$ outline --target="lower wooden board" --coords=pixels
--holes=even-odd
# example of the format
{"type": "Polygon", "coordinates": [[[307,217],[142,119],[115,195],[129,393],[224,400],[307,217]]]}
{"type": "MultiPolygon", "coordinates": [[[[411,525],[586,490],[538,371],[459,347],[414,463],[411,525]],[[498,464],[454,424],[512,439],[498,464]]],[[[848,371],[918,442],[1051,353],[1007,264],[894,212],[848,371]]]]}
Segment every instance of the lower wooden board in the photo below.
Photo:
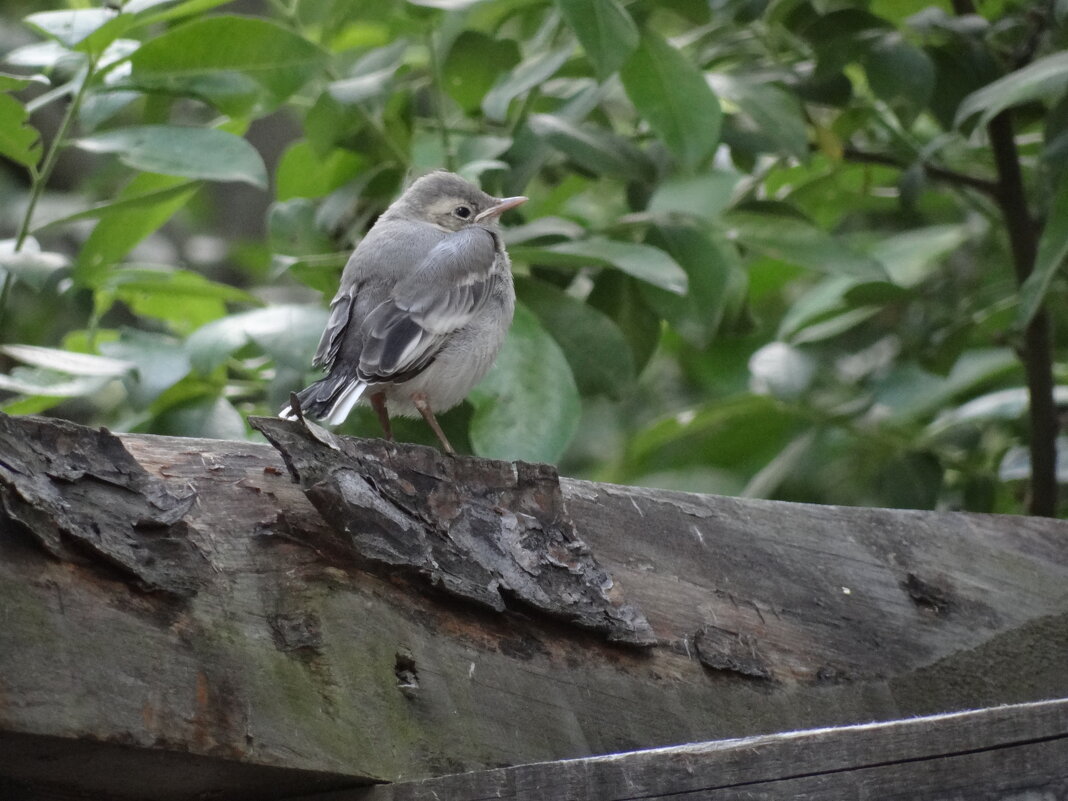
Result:
{"type": "Polygon", "coordinates": [[[1068,797],[1068,699],[891,722],[806,731],[640,751],[586,759],[542,763],[320,795],[319,801],[611,801],[699,801],[827,801],[831,799],[866,799],[924,801],[1059,801],[1068,797]]]}

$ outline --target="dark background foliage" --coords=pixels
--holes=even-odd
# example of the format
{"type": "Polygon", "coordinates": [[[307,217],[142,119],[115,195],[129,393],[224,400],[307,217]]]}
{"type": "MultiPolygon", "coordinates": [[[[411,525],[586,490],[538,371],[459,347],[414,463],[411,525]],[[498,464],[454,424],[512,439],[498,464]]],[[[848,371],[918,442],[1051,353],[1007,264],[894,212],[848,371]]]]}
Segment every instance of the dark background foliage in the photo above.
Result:
{"type": "MultiPolygon", "coordinates": [[[[203,0],[132,0],[116,8],[7,3],[0,21],[0,232],[2,409],[12,413],[44,412],[121,430],[230,438],[250,437],[244,415],[271,413],[313,374],[309,364],[342,266],[355,242],[415,172],[445,166],[500,194],[527,194],[532,200],[505,220],[521,305],[500,362],[467,404],[443,417],[452,441],[483,456],[556,461],[566,473],[607,481],[827,503],[1056,513],[1057,443],[1061,483],[1068,481],[1065,439],[1057,440],[1057,404],[1068,405],[1064,260],[1068,244],[1068,62],[1065,2],[854,0],[482,0],[282,0],[264,4],[203,0]]],[[[358,413],[344,431],[376,436],[372,414],[358,413]]],[[[400,428],[401,438],[429,442],[429,433],[415,423],[400,428]]]]}

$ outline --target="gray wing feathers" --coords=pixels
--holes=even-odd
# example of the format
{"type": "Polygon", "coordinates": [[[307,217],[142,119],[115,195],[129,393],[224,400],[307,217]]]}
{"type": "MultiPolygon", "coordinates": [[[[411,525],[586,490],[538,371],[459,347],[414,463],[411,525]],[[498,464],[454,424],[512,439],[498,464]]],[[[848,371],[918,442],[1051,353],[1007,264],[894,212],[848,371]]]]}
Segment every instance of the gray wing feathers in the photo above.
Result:
{"type": "Polygon", "coordinates": [[[363,346],[360,356],[358,374],[365,380],[404,380],[427,367],[449,335],[468,324],[484,303],[497,276],[494,270],[497,256],[493,235],[481,228],[471,228],[452,234],[432,248],[418,268],[397,284],[390,297],[373,309],[362,324],[363,346]]]}
{"type": "Polygon", "coordinates": [[[326,326],[313,359],[313,366],[327,369],[332,366],[342,345],[350,320],[353,298],[350,292],[338,294],[332,301],[330,315],[326,326]]]}

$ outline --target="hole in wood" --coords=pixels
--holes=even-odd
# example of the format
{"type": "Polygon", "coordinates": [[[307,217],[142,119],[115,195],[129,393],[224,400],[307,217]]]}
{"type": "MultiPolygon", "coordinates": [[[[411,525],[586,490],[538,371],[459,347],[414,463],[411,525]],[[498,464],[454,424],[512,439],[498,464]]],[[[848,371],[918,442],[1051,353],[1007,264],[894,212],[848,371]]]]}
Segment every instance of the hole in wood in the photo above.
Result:
{"type": "Polygon", "coordinates": [[[419,690],[419,680],[415,661],[411,653],[405,649],[401,649],[396,653],[394,670],[398,687],[402,692],[409,693],[419,690]]]}

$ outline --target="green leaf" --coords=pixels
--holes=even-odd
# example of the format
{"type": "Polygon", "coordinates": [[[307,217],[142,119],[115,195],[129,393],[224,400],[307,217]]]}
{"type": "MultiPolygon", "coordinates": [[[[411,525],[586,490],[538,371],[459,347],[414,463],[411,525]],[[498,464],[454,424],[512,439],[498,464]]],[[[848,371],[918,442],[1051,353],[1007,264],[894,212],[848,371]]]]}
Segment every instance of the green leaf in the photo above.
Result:
{"type": "Polygon", "coordinates": [[[686,170],[693,170],[711,155],[719,142],[722,114],[719,102],[702,73],[679,51],[657,34],[647,30],[642,36],[640,45],[621,69],[621,77],[627,94],[639,112],[686,170]]]}
{"type": "Polygon", "coordinates": [[[39,132],[29,124],[29,115],[22,103],[7,93],[0,93],[0,155],[26,167],[35,167],[40,160],[42,153],[42,147],[39,132]]]}
{"type": "Polygon", "coordinates": [[[1006,348],[969,349],[963,353],[945,377],[931,374],[911,364],[901,365],[880,381],[876,391],[877,402],[896,420],[916,419],[930,415],[957,397],[1004,378],[1021,372],[1019,360],[1011,350],[1006,348]]]}
{"type": "Polygon", "coordinates": [[[34,233],[50,228],[90,219],[99,219],[112,214],[141,208],[176,198],[199,187],[201,183],[194,181],[184,181],[175,185],[114,201],[101,203],[79,212],[41,223],[34,229],[34,233]]]}
{"type": "Polygon", "coordinates": [[[820,272],[879,280],[887,277],[882,265],[873,259],[855,252],[839,240],[806,220],[795,216],[740,210],[727,213],[724,218],[732,238],[740,244],[765,256],[820,272]]]}
{"type": "Polygon", "coordinates": [[[255,297],[240,289],[212,281],[195,272],[160,266],[133,266],[110,271],[98,292],[106,293],[123,302],[137,315],[170,322],[177,331],[186,333],[206,323],[226,315],[226,302],[262,305],[255,297]]]}
{"type": "Polygon", "coordinates": [[[457,11],[462,10],[481,1],[479,0],[408,0],[411,4],[423,7],[432,8],[448,11],[457,11]]]}
{"type": "Polygon", "coordinates": [[[139,409],[145,408],[162,393],[186,376],[190,370],[190,360],[180,340],[164,335],[127,329],[123,331],[120,340],[101,343],[98,349],[107,356],[134,363],[136,370],[126,378],[126,387],[132,404],[139,409]]]}
{"type": "Polygon", "coordinates": [[[777,489],[804,468],[805,461],[816,440],[818,431],[814,428],[801,434],[792,440],[762,468],[756,473],[738,494],[742,497],[751,498],[771,498],[777,489]]]}
{"type": "Polygon", "coordinates": [[[349,252],[324,253],[305,256],[291,256],[276,254],[270,260],[278,273],[287,272],[302,283],[328,297],[332,296],[336,291],[341,273],[350,256],[349,252]]]}
{"type": "Polygon", "coordinates": [[[708,221],[715,220],[730,204],[735,189],[743,177],[737,173],[712,169],[695,176],[671,176],[658,185],[648,204],[648,211],[655,215],[678,215],[695,217],[708,221]]]}
{"type": "Polygon", "coordinates": [[[229,3],[234,0],[190,0],[174,3],[174,0],[131,0],[123,6],[125,12],[137,15],[137,25],[141,27],[158,24],[182,17],[201,13],[229,3]],[[167,5],[171,6],[158,11],[154,10],[167,5]]]}
{"type": "Polygon", "coordinates": [[[687,275],[674,259],[664,251],[652,246],[597,237],[584,240],[540,247],[519,246],[510,250],[513,258],[531,263],[562,267],[609,266],[673,293],[684,294],[687,290],[687,275]]]}
{"type": "Polygon", "coordinates": [[[904,124],[909,125],[926,106],[931,97],[935,83],[935,68],[930,57],[909,42],[899,32],[891,32],[881,36],[873,42],[863,58],[863,63],[871,88],[879,98],[886,102],[904,124]]]}
{"type": "Polygon", "coordinates": [[[455,39],[442,66],[442,80],[445,91],[468,113],[477,112],[486,94],[500,75],[514,68],[520,59],[519,47],[513,39],[498,39],[476,31],[466,30],[455,39]]]}
{"type": "MultiPolygon", "coordinates": [[[[1018,421],[1023,419],[1029,407],[1029,390],[1025,387],[1014,387],[993,392],[972,399],[955,408],[944,411],[927,429],[932,433],[939,433],[954,426],[966,423],[983,423],[996,420],[1018,421]]],[[[1054,404],[1060,407],[1068,405],[1068,386],[1054,386],[1054,404]]]]}
{"type": "Polygon", "coordinates": [[[93,287],[98,284],[110,266],[119,261],[144,238],[155,231],[188,202],[200,187],[199,183],[190,183],[177,177],[144,173],[134,178],[120,193],[120,201],[136,198],[141,202],[109,211],[96,226],[81,250],[73,276],[77,285],[93,287]],[[170,193],[164,190],[181,188],[180,192],[170,193]]]}
{"type": "MultiPolygon", "coordinates": [[[[517,130],[509,161],[513,165],[505,181],[505,194],[515,194],[521,192],[537,175],[553,152],[552,148],[536,137],[527,125],[521,124],[517,130]]],[[[610,88],[609,84],[598,85],[587,83],[565,102],[553,110],[555,115],[573,122],[579,122],[591,113],[606,97],[610,88]]]]}
{"type": "Polygon", "coordinates": [[[253,78],[242,73],[230,71],[221,71],[210,74],[174,75],[160,76],[137,73],[121,80],[114,81],[108,88],[114,90],[128,89],[137,92],[145,92],[193,98],[213,106],[228,116],[234,118],[249,115],[264,94],[263,86],[253,78]]]}
{"type": "Polygon", "coordinates": [[[1006,108],[1039,100],[1054,101],[1062,95],[1068,87],[1068,52],[1062,52],[1040,59],[968,95],[958,107],[954,125],[959,128],[977,114],[981,114],[977,126],[983,127],[995,116],[1006,108]]]}
{"type": "Polygon", "coordinates": [[[881,309],[877,306],[861,306],[830,315],[818,321],[809,323],[800,331],[790,337],[792,343],[799,345],[825,341],[846,333],[878,314],[881,309]]]}
{"type": "Polygon", "coordinates": [[[316,152],[308,141],[297,141],[286,150],[278,164],[275,177],[277,199],[283,201],[297,197],[314,198],[326,195],[343,185],[358,173],[364,162],[360,157],[351,151],[338,148],[334,149],[324,156],[316,152]]]}
{"type": "Polygon", "coordinates": [[[638,46],[640,35],[628,12],[615,0],[557,0],[557,5],[593,65],[599,80],[605,80],[620,68],[638,46]]]}
{"type": "Polygon", "coordinates": [[[317,306],[281,305],[228,316],[207,324],[190,335],[186,344],[194,368],[202,373],[208,373],[224,362],[231,354],[248,344],[255,343],[282,365],[299,367],[304,372],[311,364],[311,359],[328,317],[327,311],[317,306]]]}
{"type": "Polygon", "coordinates": [[[72,378],[67,375],[44,370],[34,370],[23,368],[14,368],[9,375],[0,373],[0,391],[8,392],[26,396],[34,402],[27,404],[18,402],[11,404],[5,402],[3,409],[9,414],[30,414],[39,412],[51,407],[64,398],[88,396],[98,391],[113,379],[94,376],[79,376],[72,378]]]}
{"type": "Polygon", "coordinates": [[[629,443],[628,458],[645,471],[666,469],[695,464],[713,465],[754,472],[762,467],[799,433],[799,420],[791,410],[768,397],[744,394],[715,401],[662,418],[636,434],[629,443]]]}
{"type": "Polygon", "coordinates": [[[130,57],[134,81],[153,81],[161,86],[170,80],[180,83],[194,77],[211,76],[220,71],[237,71],[252,77],[268,90],[276,102],[284,101],[324,67],[328,55],[316,45],[288,29],[267,20],[227,15],[202,17],[168,31],[146,42],[130,57]]]}
{"type": "Polygon", "coordinates": [[[553,76],[569,58],[572,52],[571,44],[556,50],[543,52],[526,59],[498,80],[494,87],[486,94],[482,101],[482,111],[491,121],[502,122],[507,118],[508,108],[512,100],[538,86],[553,76]]]}
{"type": "Polygon", "coordinates": [[[541,240],[578,239],[585,235],[586,231],[585,227],[565,218],[550,216],[544,216],[520,225],[512,226],[503,231],[503,241],[510,247],[541,240]]]}
{"type": "Polygon", "coordinates": [[[120,161],[134,168],[153,173],[216,181],[240,181],[262,188],[267,187],[267,172],[262,158],[253,146],[242,138],[222,130],[164,125],[148,125],[116,129],[73,141],[76,146],[90,152],[118,154],[120,161]]]}
{"type": "Polygon", "coordinates": [[[0,92],[19,91],[36,82],[43,82],[47,87],[49,84],[48,79],[41,75],[31,76],[22,76],[5,73],[0,73],[0,92]]]}
{"type": "Polygon", "coordinates": [[[324,154],[339,145],[351,143],[352,139],[367,122],[367,115],[358,107],[345,106],[333,99],[328,91],[323,91],[309,110],[304,120],[304,134],[317,153],[324,154]]]}
{"type": "Polygon", "coordinates": [[[226,398],[215,396],[201,396],[199,398],[169,407],[157,416],[152,427],[154,433],[171,436],[198,437],[227,440],[244,440],[248,434],[244,417],[226,398]]]}
{"type": "Polygon", "coordinates": [[[683,296],[648,285],[642,285],[642,296],[688,343],[702,349],[709,343],[719,327],[728,304],[732,298],[732,285],[745,280],[734,245],[695,226],[677,225],[664,225],[657,228],[657,233],[663,240],[667,252],[682,266],[688,277],[688,292],[683,296]]]}
{"type": "Polygon", "coordinates": [[[651,358],[661,338],[661,320],[642,295],[639,282],[618,271],[606,271],[597,277],[593,290],[587,298],[588,304],[601,311],[615,321],[626,338],[631,351],[636,370],[640,372],[651,358]]]}
{"type": "Polygon", "coordinates": [[[330,96],[336,101],[345,105],[356,105],[386,95],[390,90],[393,77],[402,64],[409,45],[406,40],[401,39],[387,46],[375,49],[360,59],[353,67],[349,77],[330,83],[327,89],[330,96]]]}
{"type": "Polygon", "coordinates": [[[1041,307],[1053,279],[1068,257],[1068,180],[1062,179],[1048,214],[1045,226],[1040,239],[1033,272],[1022,285],[1020,291],[1020,301],[1015,320],[1015,327],[1019,330],[1026,328],[1041,307]]]}
{"type": "Polygon", "coordinates": [[[935,68],[936,78],[928,108],[945,130],[953,130],[955,117],[962,101],[970,94],[997,80],[1002,73],[991,50],[982,41],[971,38],[952,37],[940,45],[924,47],[935,68]]]}
{"type": "Polygon", "coordinates": [[[470,426],[470,440],[477,455],[490,458],[536,462],[553,462],[559,459],[577,428],[581,411],[579,393],[567,361],[556,342],[541,326],[533,313],[519,304],[506,340],[492,369],[469,396],[475,410],[470,426]]]}
{"type": "Polygon", "coordinates": [[[134,363],[125,360],[44,347],[28,345],[3,345],[0,349],[4,354],[25,364],[71,375],[82,376],[116,378],[127,374],[135,367],[134,363]]]}
{"type": "Polygon", "coordinates": [[[529,116],[527,123],[537,136],[568,157],[579,168],[596,174],[647,183],[652,182],[655,175],[655,166],[646,154],[629,140],[610,131],[590,125],[579,126],[557,116],[548,114],[537,114],[529,116]]]}
{"type": "Polygon", "coordinates": [[[330,253],[334,248],[330,237],[317,223],[317,208],[314,202],[306,198],[297,198],[272,204],[268,214],[269,243],[272,251],[289,256],[304,256],[330,253]]]}
{"type": "Polygon", "coordinates": [[[32,14],[25,18],[26,23],[68,47],[73,48],[81,43],[94,32],[121,16],[119,12],[106,8],[85,8],[72,10],[48,11],[32,14]]]}
{"type": "Polygon", "coordinates": [[[48,70],[52,69],[62,60],[80,58],[74,52],[55,41],[48,40],[25,45],[9,52],[3,58],[4,63],[8,65],[48,70]]]}
{"type": "Polygon", "coordinates": [[[534,313],[563,351],[580,392],[584,397],[604,393],[614,399],[621,399],[635,382],[636,374],[633,359],[626,340],[619,328],[611,319],[598,310],[544,282],[523,278],[516,278],[516,287],[519,300],[534,313]]]}
{"type": "Polygon", "coordinates": [[[801,161],[807,160],[809,155],[808,133],[801,105],[796,96],[777,86],[754,78],[722,72],[708,74],[707,80],[718,96],[728,103],[733,104],[753,123],[760,134],[766,137],[783,152],[801,161]]]}
{"type": "Polygon", "coordinates": [[[925,280],[947,255],[955,251],[972,236],[965,225],[937,225],[909,230],[882,240],[869,249],[869,254],[883,266],[893,282],[900,287],[912,288],[925,280]]]}

